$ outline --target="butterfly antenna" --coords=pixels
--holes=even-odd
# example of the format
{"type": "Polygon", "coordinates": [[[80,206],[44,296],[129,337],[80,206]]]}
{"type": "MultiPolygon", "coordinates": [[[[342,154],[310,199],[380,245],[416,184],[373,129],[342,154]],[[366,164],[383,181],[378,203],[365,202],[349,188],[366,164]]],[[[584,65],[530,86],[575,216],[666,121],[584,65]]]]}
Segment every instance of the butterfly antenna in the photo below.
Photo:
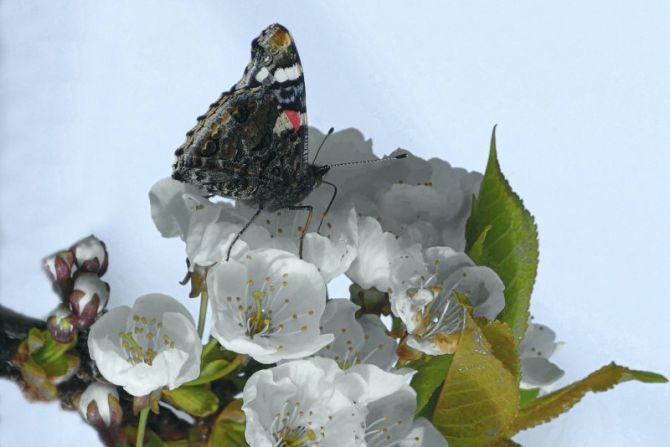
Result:
{"type": "Polygon", "coordinates": [[[334,128],[332,126],[322,141],[320,145],[312,162],[313,163],[315,163],[321,150],[329,136],[334,132],[334,128]]]}
{"type": "MultiPolygon", "coordinates": [[[[407,153],[403,153],[395,156],[389,157],[384,157],[380,159],[348,162],[331,165],[329,167],[343,166],[361,164],[373,163],[383,161],[404,159],[409,157],[407,153]]],[[[327,206],[321,218],[317,231],[319,233],[325,218],[329,211],[337,195],[338,190],[336,185],[332,183],[325,181],[320,182],[330,186],[333,188],[333,193],[327,206]]]]}
{"type": "Polygon", "coordinates": [[[408,153],[404,153],[394,156],[384,157],[380,159],[368,160],[356,161],[340,163],[330,165],[331,168],[336,167],[355,165],[360,164],[364,164],[373,163],[392,160],[398,160],[408,158],[408,153]]]}

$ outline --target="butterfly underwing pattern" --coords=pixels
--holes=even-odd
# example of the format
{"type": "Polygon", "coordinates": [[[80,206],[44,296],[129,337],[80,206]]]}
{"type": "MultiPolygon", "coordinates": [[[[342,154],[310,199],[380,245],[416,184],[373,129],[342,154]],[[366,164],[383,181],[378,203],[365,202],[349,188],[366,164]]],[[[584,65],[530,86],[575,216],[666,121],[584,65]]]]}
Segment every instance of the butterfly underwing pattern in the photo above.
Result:
{"type": "Polygon", "coordinates": [[[245,69],[242,79],[220,97],[198,121],[195,127],[187,133],[186,141],[176,152],[177,159],[173,166],[173,178],[204,187],[209,193],[238,200],[262,210],[275,211],[284,208],[296,208],[310,210],[310,206],[297,206],[322,180],[329,167],[310,164],[308,160],[307,121],[303,72],[295,42],[287,29],[277,23],[268,27],[252,42],[251,60],[245,69]]]}

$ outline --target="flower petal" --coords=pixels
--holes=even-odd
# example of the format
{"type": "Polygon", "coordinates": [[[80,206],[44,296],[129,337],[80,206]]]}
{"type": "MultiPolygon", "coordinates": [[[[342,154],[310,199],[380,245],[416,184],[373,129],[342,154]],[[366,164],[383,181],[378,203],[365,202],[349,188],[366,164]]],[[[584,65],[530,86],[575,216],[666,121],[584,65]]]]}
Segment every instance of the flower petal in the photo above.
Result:
{"type": "Polygon", "coordinates": [[[166,178],[159,181],[152,186],[149,193],[149,197],[151,205],[151,213],[154,223],[162,236],[167,238],[179,236],[183,238],[187,234],[190,220],[190,213],[183,196],[187,194],[198,196],[202,194],[199,188],[193,185],[177,181],[170,178],[166,178]]]}
{"type": "Polygon", "coordinates": [[[320,335],[319,320],[324,311],[326,291],[324,282],[314,265],[307,263],[291,253],[273,249],[261,249],[248,252],[242,259],[219,263],[208,273],[208,288],[210,292],[214,319],[212,334],[227,349],[250,355],[261,363],[273,363],[283,359],[293,359],[309,356],[333,340],[332,334],[320,335]]]}

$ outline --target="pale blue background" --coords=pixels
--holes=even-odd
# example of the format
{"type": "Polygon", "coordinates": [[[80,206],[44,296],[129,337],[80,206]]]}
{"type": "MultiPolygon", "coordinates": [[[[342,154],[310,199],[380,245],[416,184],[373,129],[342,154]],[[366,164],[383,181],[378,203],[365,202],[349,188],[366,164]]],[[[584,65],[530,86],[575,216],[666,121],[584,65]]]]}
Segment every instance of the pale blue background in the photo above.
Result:
{"type": "MultiPolygon", "coordinates": [[[[356,126],[373,139],[378,153],[388,153],[400,145],[426,157],[437,156],[469,169],[484,170],[491,127],[497,122],[502,170],[538,220],[541,260],[532,308],[537,320],[554,327],[566,345],[554,359],[567,373],[563,383],[578,379],[612,360],[670,375],[668,297],[670,126],[670,3],[663,1],[564,1],[374,2],[275,2],[271,7],[262,2],[38,2],[22,0],[0,2],[0,113],[0,297],[3,303],[31,315],[44,316],[57,302],[39,268],[39,258],[92,232],[109,243],[112,304],[129,303],[143,293],[159,290],[183,298],[187,292],[177,284],[184,271],[182,242],[161,239],[150,220],[147,192],[153,182],[169,174],[173,151],[208,104],[238,79],[249,57],[249,41],[275,20],[289,27],[297,41],[306,74],[310,121],[323,129],[356,126]]],[[[517,439],[526,446],[668,446],[670,386],[628,383],[606,394],[590,395],[570,413],[517,439]]],[[[60,411],[56,404],[26,404],[15,385],[0,381],[0,446],[52,446],[97,445],[96,435],[73,414],[60,411]]]]}

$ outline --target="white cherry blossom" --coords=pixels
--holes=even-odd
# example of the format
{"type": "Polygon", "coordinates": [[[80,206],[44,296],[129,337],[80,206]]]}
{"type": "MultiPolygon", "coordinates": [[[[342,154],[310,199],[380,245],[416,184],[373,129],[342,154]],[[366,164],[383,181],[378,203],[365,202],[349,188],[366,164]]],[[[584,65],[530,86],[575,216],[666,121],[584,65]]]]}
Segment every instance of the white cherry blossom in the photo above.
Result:
{"type": "Polygon", "coordinates": [[[421,247],[417,244],[407,246],[392,233],[384,232],[379,222],[371,217],[361,217],[358,223],[358,255],[347,271],[347,276],[355,283],[365,289],[373,287],[383,292],[391,289],[392,262],[397,258],[405,253],[420,254],[421,247]]]}
{"type": "Polygon", "coordinates": [[[88,339],[89,352],[100,372],[107,381],[123,387],[130,395],[143,396],[163,387],[173,389],[188,381],[198,378],[200,370],[200,356],[202,348],[193,320],[187,309],[175,299],[163,294],[148,294],[137,299],[133,307],[121,306],[114,308],[97,320],[91,327],[88,339]]]}
{"type": "Polygon", "coordinates": [[[553,363],[549,359],[562,344],[555,341],[556,337],[555,332],[545,325],[531,323],[528,328],[518,349],[521,362],[521,387],[526,389],[539,388],[544,391],[550,391],[555,383],[566,373],[563,370],[553,363]]]}
{"type": "Polygon", "coordinates": [[[201,189],[194,185],[177,181],[169,177],[160,180],[153,185],[149,192],[152,219],[155,225],[163,237],[169,238],[174,237],[179,237],[184,239],[188,233],[191,220],[191,214],[189,205],[184,196],[200,197],[205,194],[201,189]]]}
{"type": "MultiPolygon", "coordinates": [[[[472,196],[478,193],[482,175],[459,168],[453,168],[448,162],[435,158],[427,161],[412,155],[403,160],[334,167],[325,178],[338,186],[338,195],[333,207],[336,212],[341,207],[349,208],[353,206],[361,216],[369,216],[379,220],[384,230],[423,246],[449,246],[462,251],[465,247],[465,224],[469,215],[472,196]]],[[[357,129],[346,129],[334,133],[329,136],[319,156],[318,163],[331,164],[354,161],[379,159],[372,151],[372,140],[366,140],[357,129]]],[[[310,128],[310,144],[317,148],[325,136],[318,129],[310,128]]],[[[409,151],[399,150],[392,152],[391,156],[409,151]]]]}
{"type": "Polygon", "coordinates": [[[314,353],[333,340],[333,334],[320,334],[319,321],[324,311],[326,299],[325,283],[315,267],[291,253],[274,249],[251,250],[239,259],[219,263],[210,270],[207,280],[213,313],[212,335],[227,349],[249,355],[261,363],[274,363],[280,360],[302,358],[314,353]]]}
{"type": "Polygon", "coordinates": [[[417,418],[414,423],[410,431],[404,439],[389,447],[448,447],[448,443],[432,424],[430,421],[424,418],[417,418]]]}
{"type": "MultiPolygon", "coordinates": [[[[353,209],[343,210],[337,213],[331,211],[324,218],[320,230],[316,231],[329,199],[325,191],[320,191],[320,195],[314,201],[314,218],[304,239],[302,258],[316,266],[326,283],[345,272],[357,256],[358,234],[357,228],[358,220],[353,209]]],[[[285,209],[272,212],[262,212],[241,238],[253,248],[276,248],[298,255],[300,239],[307,216],[307,211],[285,209]]],[[[248,220],[254,214],[254,210],[239,203],[234,210],[248,220]]]]}
{"type": "Polygon", "coordinates": [[[437,355],[451,352],[455,346],[456,337],[464,325],[465,309],[452,294],[456,292],[463,294],[473,306],[473,316],[478,317],[485,317],[492,320],[504,307],[503,284],[499,277],[489,268],[477,266],[463,253],[459,253],[448,247],[432,247],[425,250],[419,255],[415,252],[403,252],[392,263],[390,279],[391,284],[390,295],[392,312],[403,321],[409,334],[407,341],[410,346],[431,355],[437,355]]]}
{"type": "MultiPolygon", "coordinates": [[[[230,245],[257,210],[239,203],[234,205],[224,201],[213,202],[203,196],[203,192],[194,186],[171,179],[163,179],[154,185],[149,194],[152,207],[152,216],[156,226],[164,237],[180,237],[186,244],[186,251],[192,270],[201,267],[209,267],[227,258],[230,245]]],[[[330,213],[325,217],[320,232],[315,232],[330,198],[325,194],[314,206],[314,219],[304,239],[303,258],[314,264],[327,283],[346,271],[356,256],[357,236],[357,219],[352,209],[337,213],[330,213]]],[[[298,254],[300,240],[307,215],[306,211],[285,209],[274,212],[261,212],[240,236],[231,249],[230,258],[237,258],[243,255],[247,249],[274,248],[298,254]]]]}
{"type": "Polygon", "coordinates": [[[270,369],[257,372],[248,380],[243,392],[244,410],[247,421],[245,436],[251,447],[274,447],[280,445],[311,447],[389,446],[406,440],[414,425],[414,413],[416,409],[416,395],[404,376],[387,372],[374,365],[357,365],[343,371],[334,360],[320,357],[315,357],[307,360],[295,360],[270,369]]]}
{"type": "Polygon", "coordinates": [[[359,307],[347,299],[333,299],[328,301],[325,311],[321,319],[321,331],[334,334],[334,340],[319,351],[314,355],[330,358],[336,361],[341,368],[346,369],[359,364],[374,364],[384,370],[390,370],[397,360],[396,350],[397,342],[386,334],[386,328],[379,316],[366,314],[356,319],[355,314],[359,307]]]}

